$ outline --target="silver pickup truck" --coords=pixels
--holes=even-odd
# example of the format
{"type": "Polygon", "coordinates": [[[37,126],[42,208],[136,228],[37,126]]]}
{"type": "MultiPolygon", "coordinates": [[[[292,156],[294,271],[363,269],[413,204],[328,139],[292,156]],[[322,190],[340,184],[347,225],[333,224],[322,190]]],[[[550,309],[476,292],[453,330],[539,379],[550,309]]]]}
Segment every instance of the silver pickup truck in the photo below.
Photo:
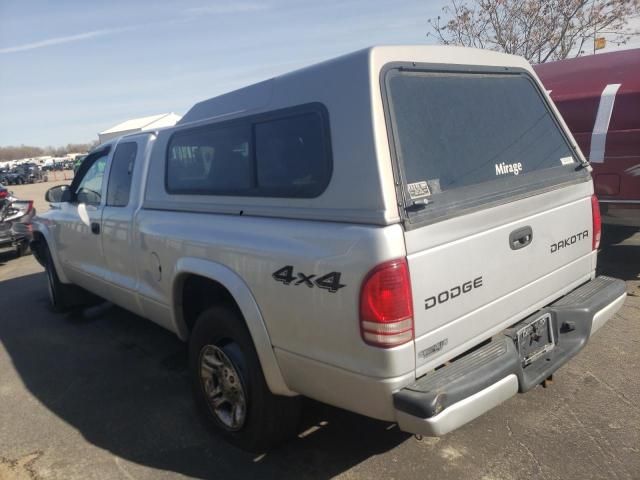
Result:
{"type": "Polygon", "coordinates": [[[519,392],[526,392],[545,381],[584,346],[589,338],[623,305],[625,282],[595,275],[601,221],[588,165],[529,64],[519,57],[472,49],[422,46],[418,47],[374,47],[299,70],[196,104],[175,127],[125,136],[96,147],[85,160],[70,186],[55,187],[46,193],[52,209],[35,220],[33,249],[46,270],[52,307],[60,311],[82,303],[88,291],[163,326],[189,342],[189,363],[196,403],[210,425],[234,444],[253,451],[267,448],[295,433],[302,395],[397,425],[405,432],[440,436],[466,423],[519,392]]]}

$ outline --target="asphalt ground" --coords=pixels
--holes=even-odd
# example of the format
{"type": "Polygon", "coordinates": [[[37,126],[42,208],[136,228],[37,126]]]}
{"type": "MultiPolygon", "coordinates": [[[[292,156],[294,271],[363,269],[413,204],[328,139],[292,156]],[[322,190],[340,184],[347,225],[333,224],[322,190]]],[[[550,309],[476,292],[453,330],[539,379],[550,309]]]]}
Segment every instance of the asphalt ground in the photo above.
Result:
{"type": "MultiPolygon", "coordinates": [[[[56,315],[48,309],[44,272],[31,255],[17,259],[8,254],[0,257],[0,479],[108,479],[225,478],[462,479],[495,480],[518,479],[640,479],[640,235],[618,230],[607,232],[608,244],[600,251],[599,272],[627,280],[629,296],[623,309],[595,335],[583,351],[555,374],[553,384],[513,398],[469,424],[444,437],[417,439],[387,424],[307,400],[300,436],[277,450],[260,456],[243,453],[208,432],[202,425],[192,405],[186,366],[186,347],[174,335],[145,320],[106,304],[75,315],[56,315]]],[[[28,193],[46,190],[47,185],[15,187],[28,193]]]]}

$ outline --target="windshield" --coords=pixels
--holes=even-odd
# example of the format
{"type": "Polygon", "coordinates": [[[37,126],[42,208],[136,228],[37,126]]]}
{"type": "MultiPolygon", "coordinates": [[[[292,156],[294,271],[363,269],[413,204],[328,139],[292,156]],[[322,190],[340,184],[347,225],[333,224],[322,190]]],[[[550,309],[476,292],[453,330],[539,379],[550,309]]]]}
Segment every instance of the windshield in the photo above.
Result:
{"type": "Polygon", "coordinates": [[[424,209],[435,211],[470,204],[477,206],[478,202],[517,191],[540,181],[560,181],[568,175],[575,178],[579,161],[532,81],[524,74],[465,73],[392,70],[386,76],[390,113],[397,156],[402,167],[408,203],[432,204],[424,209]]]}

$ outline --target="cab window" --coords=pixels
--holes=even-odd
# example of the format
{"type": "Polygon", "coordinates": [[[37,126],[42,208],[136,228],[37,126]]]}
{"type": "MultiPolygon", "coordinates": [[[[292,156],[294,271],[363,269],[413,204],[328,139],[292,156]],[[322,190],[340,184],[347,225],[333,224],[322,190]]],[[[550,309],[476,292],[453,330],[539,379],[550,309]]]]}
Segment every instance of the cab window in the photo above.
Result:
{"type": "Polygon", "coordinates": [[[94,205],[99,205],[101,201],[101,196],[102,184],[108,155],[105,153],[104,155],[94,161],[79,182],[74,192],[77,202],[94,205]]]}
{"type": "Polygon", "coordinates": [[[123,207],[128,206],[135,159],[137,154],[137,144],[134,142],[127,142],[119,144],[115,151],[112,162],[108,182],[106,206],[123,207]]]}

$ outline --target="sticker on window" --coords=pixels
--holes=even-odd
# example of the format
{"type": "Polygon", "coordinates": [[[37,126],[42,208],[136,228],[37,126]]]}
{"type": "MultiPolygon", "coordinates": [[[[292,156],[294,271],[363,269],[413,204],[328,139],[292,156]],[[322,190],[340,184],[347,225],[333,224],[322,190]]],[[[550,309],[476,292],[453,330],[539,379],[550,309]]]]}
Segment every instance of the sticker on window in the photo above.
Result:
{"type": "Polygon", "coordinates": [[[496,176],[510,174],[517,175],[523,171],[523,166],[521,162],[509,164],[503,162],[499,164],[495,164],[495,168],[496,176]]]}
{"type": "Polygon", "coordinates": [[[564,157],[560,158],[560,161],[563,166],[569,165],[575,162],[573,157],[571,156],[566,156],[568,157],[564,157]]]}
{"type": "Polygon", "coordinates": [[[426,181],[421,181],[419,182],[411,183],[407,185],[408,190],[410,197],[412,200],[424,197],[430,196],[431,194],[430,190],[426,181]]]}

